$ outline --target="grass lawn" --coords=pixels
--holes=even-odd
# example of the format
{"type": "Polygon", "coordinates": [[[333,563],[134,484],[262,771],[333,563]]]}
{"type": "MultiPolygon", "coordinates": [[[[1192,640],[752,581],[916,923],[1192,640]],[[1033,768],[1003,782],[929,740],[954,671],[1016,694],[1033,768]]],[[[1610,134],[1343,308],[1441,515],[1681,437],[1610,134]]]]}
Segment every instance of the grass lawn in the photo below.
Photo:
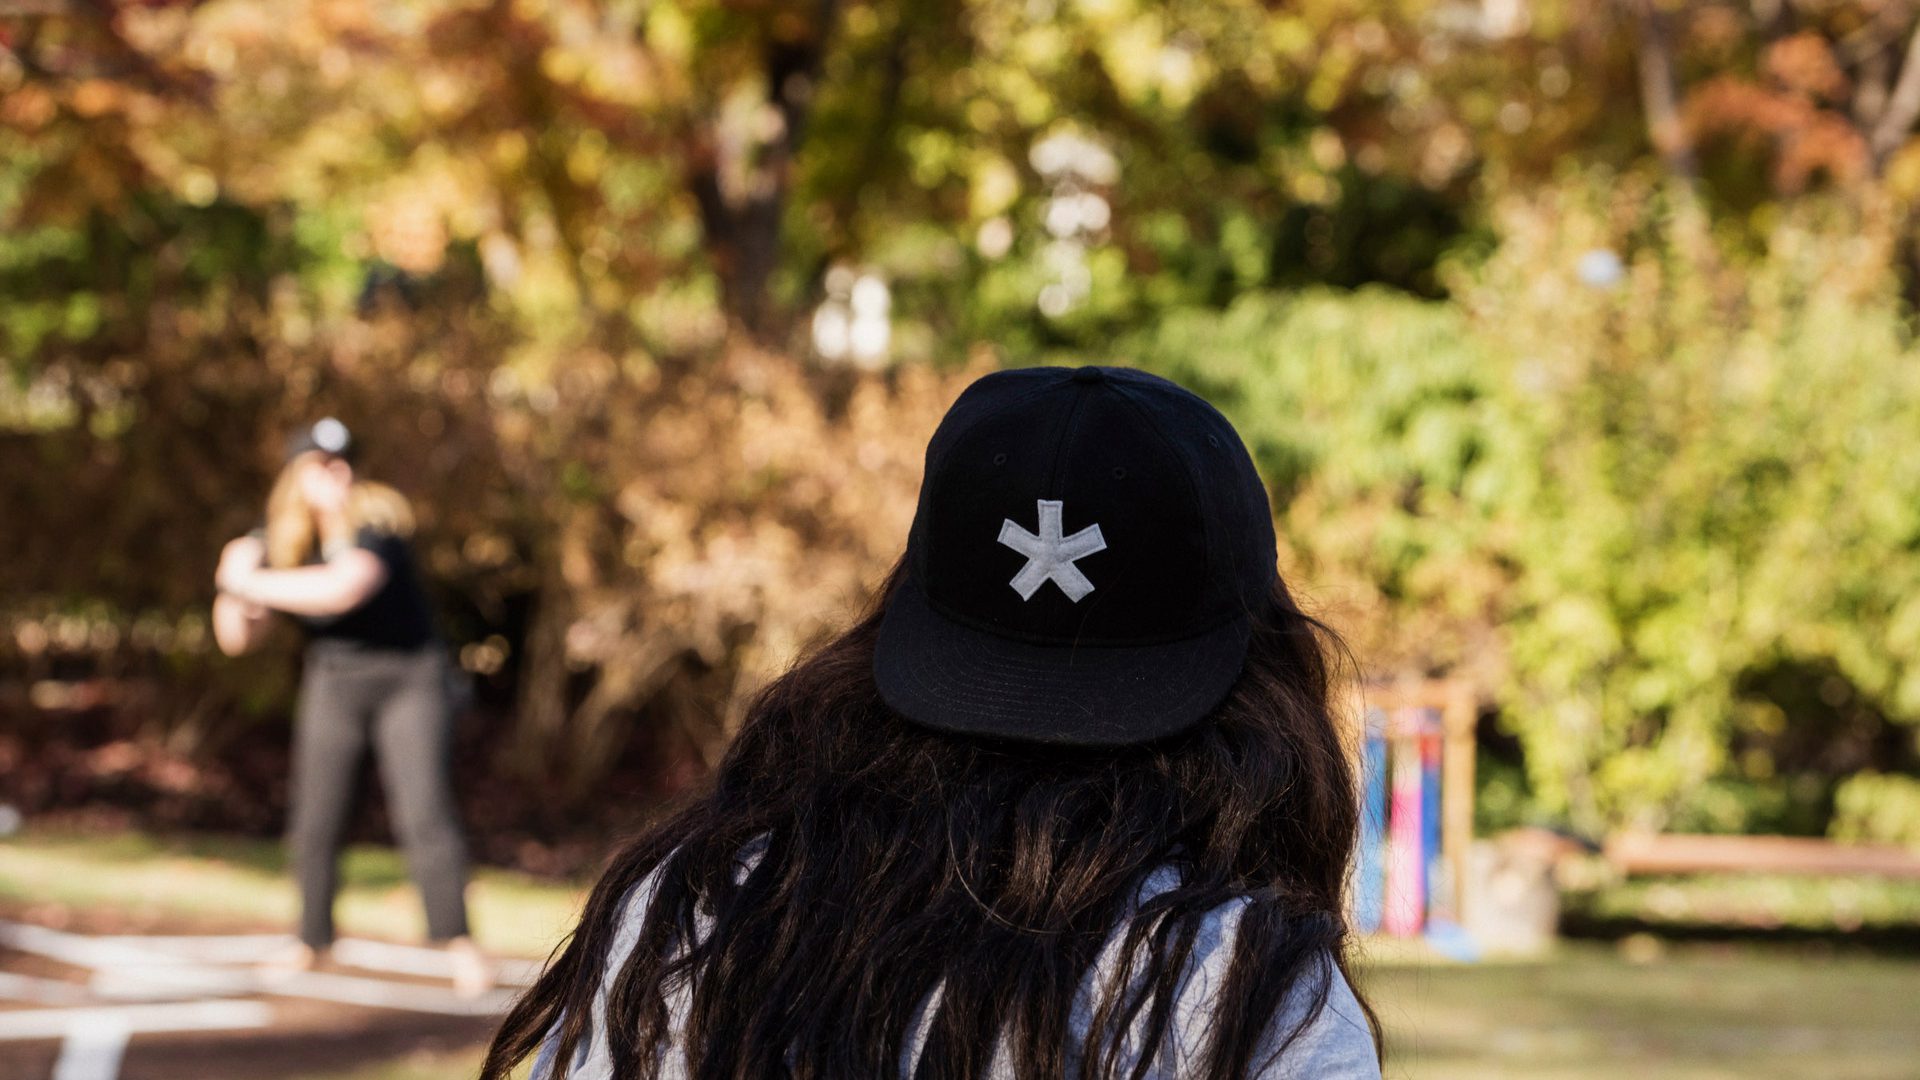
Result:
{"type": "MultiPolygon", "coordinates": [[[[268,841],[200,836],[158,838],[126,832],[108,836],[31,831],[0,841],[0,904],[17,909],[73,909],[89,913],[108,912],[125,924],[260,930],[291,929],[298,903],[279,844],[268,841]]],[[[475,937],[485,949],[504,955],[544,957],[571,925],[582,899],[581,891],[506,872],[480,869],[469,890],[469,909],[475,937]]],[[[341,934],[409,942],[424,938],[424,917],[399,853],[390,847],[354,846],[342,860],[342,889],[335,912],[341,934]]]]}
{"type": "MultiPolygon", "coordinates": [[[[1629,949],[1590,943],[1570,944],[1549,961],[1455,966],[1398,945],[1368,951],[1359,976],[1387,1028],[1388,1076],[1407,1080],[1663,1078],[1682,1080],[1819,1077],[1825,1080],[1920,1078],[1920,961],[1817,946],[1666,945],[1642,938],[1629,949]]],[[[283,927],[292,919],[293,899],[275,844],[202,838],[163,840],[125,835],[102,837],[31,833],[0,842],[0,904],[16,909],[66,907],[93,916],[107,910],[125,922],[236,928],[283,927]]],[[[483,870],[472,895],[477,935],[501,954],[542,955],[566,927],[578,901],[577,890],[483,870]]],[[[346,933],[403,940],[419,935],[418,909],[397,854],[369,847],[349,854],[340,913],[346,933]]],[[[419,1055],[313,1080],[455,1080],[472,1076],[480,1058],[478,1050],[419,1055]]]]}
{"type": "Polygon", "coordinates": [[[470,1080],[477,1075],[483,1054],[481,1048],[475,1048],[470,1051],[451,1054],[420,1054],[345,1074],[334,1073],[313,1076],[310,1080],[470,1080]]]}
{"type": "Polygon", "coordinates": [[[1920,1071],[1920,962],[1753,946],[1672,948],[1657,958],[1631,962],[1614,946],[1575,944],[1548,962],[1464,966],[1398,965],[1367,969],[1362,976],[1388,1034],[1388,1076],[1425,1079],[1522,1078],[1541,1080],[1635,1077],[1681,1080],[1788,1078],[1912,1080],[1920,1071]]]}

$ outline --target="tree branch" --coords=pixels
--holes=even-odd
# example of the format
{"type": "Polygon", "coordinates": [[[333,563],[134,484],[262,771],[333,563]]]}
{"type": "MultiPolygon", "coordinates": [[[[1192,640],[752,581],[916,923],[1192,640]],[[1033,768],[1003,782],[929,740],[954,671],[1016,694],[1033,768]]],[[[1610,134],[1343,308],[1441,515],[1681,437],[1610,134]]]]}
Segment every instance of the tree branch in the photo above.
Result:
{"type": "Polygon", "coordinates": [[[1887,159],[1904,143],[1916,120],[1920,118],[1920,28],[1916,28],[1910,37],[1897,82],[1870,137],[1870,146],[1876,171],[1883,167],[1887,159]]]}
{"type": "Polygon", "coordinates": [[[1658,0],[1624,0],[1634,19],[1636,53],[1641,95],[1650,140],[1670,171],[1690,184],[1698,176],[1691,138],[1679,114],[1677,80],[1668,30],[1664,16],[1656,6],[1658,0]]]}

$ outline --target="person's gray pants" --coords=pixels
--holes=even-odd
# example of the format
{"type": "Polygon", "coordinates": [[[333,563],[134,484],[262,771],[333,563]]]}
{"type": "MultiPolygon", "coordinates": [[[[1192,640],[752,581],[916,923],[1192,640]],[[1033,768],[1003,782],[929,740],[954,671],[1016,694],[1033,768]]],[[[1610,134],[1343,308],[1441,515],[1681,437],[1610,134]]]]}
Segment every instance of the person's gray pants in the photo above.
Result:
{"type": "Polygon", "coordinates": [[[452,718],[448,704],[446,655],[439,646],[405,652],[321,647],[309,651],[298,704],[288,838],[301,897],[300,937],[309,945],[322,948],[334,940],[333,903],[338,884],[338,856],[352,813],[360,768],[370,744],[375,751],[391,817],[425,907],[430,938],[441,941],[468,933],[465,905],[466,849],[449,777],[452,718]]]}

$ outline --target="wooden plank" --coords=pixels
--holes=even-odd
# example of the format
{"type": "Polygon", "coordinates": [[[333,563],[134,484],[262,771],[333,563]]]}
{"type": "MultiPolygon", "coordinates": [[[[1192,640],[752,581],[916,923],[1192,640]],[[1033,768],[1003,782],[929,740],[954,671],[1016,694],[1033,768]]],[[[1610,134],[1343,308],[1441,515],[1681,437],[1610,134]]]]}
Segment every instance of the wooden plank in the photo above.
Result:
{"type": "Polygon", "coordinates": [[[1840,843],[1822,838],[1626,833],[1611,836],[1603,847],[1607,860],[1628,876],[1697,873],[1770,873],[1794,875],[1861,875],[1920,879],[1920,853],[1894,845],[1840,843]]]}
{"type": "Polygon", "coordinates": [[[1407,709],[1436,709],[1446,716],[1457,710],[1460,703],[1478,701],[1472,683],[1462,679],[1401,679],[1393,681],[1367,684],[1357,689],[1366,706],[1387,711],[1407,709]]]}
{"type": "Polygon", "coordinates": [[[1448,684],[1447,699],[1442,708],[1444,734],[1442,776],[1442,843],[1452,880],[1452,915],[1457,921],[1465,918],[1470,849],[1473,841],[1473,817],[1475,794],[1476,735],[1478,700],[1470,684],[1456,679],[1448,684]]]}

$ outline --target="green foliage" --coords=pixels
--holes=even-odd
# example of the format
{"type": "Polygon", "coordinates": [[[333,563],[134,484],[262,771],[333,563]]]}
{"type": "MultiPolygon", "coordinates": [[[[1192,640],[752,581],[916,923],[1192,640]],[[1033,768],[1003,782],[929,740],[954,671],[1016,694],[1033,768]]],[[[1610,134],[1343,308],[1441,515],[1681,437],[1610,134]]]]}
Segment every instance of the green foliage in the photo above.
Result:
{"type": "Polygon", "coordinates": [[[1920,359],[1883,266],[1890,237],[1874,214],[1808,206],[1782,217],[1759,256],[1733,264],[1692,234],[1685,212],[1664,220],[1657,198],[1595,185],[1506,209],[1501,249],[1466,286],[1468,310],[1488,346],[1522,466],[1500,488],[1503,549],[1519,570],[1505,619],[1511,647],[1510,716],[1525,741],[1536,791],[1582,820],[1659,825],[1707,780],[1737,768],[1765,779],[1767,762],[1729,762],[1728,751],[1756,715],[1741,708],[1733,691],[1743,673],[1783,658],[1826,661],[1902,722],[1920,720],[1920,654],[1902,643],[1920,616],[1920,509],[1909,496],[1920,481],[1920,459],[1898,451],[1920,428],[1920,359]],[[1627,252],[1626,278],[1613,290],[1588,289],[1569,280],[1576,258],[1591,245],[1627,252]]]}
{"type": "Polygon", "coordinates": [[[1502,690],[1503,717],[1524,746],[1531,790],[1543,809],[1586,828],[1690,820],[1732,832],[1784,814],[1765,754],[1730,759],[1730,748],[1775,721],[1738,700],[1742,675],[1785,659],[1828,662],[1900,722],[1920,721],[1920,657],[1908,642],[1920,617],[1920,461],[1899,451],[1920,428],[1920,358],[1884,274],[1877,219],[1813,205],[1782,220],[1762,253],[1736,265],[1661,212],[1658,191],[1605,193],[1600,180],[1503,206],[1500,245],[1491,259],[1460,274],[1457,307],[1382,293],[1243,296],[1223,313],[1183,312],[1125,343],[1121,353],[1205,390],[1245,432],[1271,481],[1294,573],[1358,640],[1368,661],[1397,669],[1475,671],[1502,690]],[[1611,289],[1582,284],[1574,272],[1581,253],[1603,245],[1627,253],[1626,277],[1611,289]]]}
{"type": "Polygon", "coordinates": [[[1817,877],[1757,874],[1700,874],[1603,881],[1569,889],[1564,895],[1566,917],[1575,924],[1619,928],[1646,928],[1656,932],[1735,928],[1764,930],[1789,929],[1824,934],[1876,931],[1906,933],[1920,923],[1920,886],[1909,880],[1863,877],[1817,877]]]}
{"type": "Polygon", "coordinates": [[[146,624],[190,716],[270,710],[284,683],[208,663],[198,619],[217,542],[252,523],[278,433],[323,409],[347,416],[379,455],[368,464],[422,498],[427,559],[457,605],[455,629],[513,689],[531,743],[593,766],[630,721],[667,728],[711,757],[740,694],[790,654],[897,549],[920,439],[966,363],[1127,358],[1201,388],[1240,424],[1272,485],[1287,569],[1376,672],[1463,674],[1487,688],[1525,753],[1525,778],[1501,778],[1499,819],[1541,813],[1578,824],[1819,829],[1832,772],[1808,792],[1779,747],[1809,722],[1748,691],[1755,671],[1829,670],[1888,722],[1920,721],[1920,356],[1900,293],[1920,149],[1878,121],[1907,49],[1899,23],[1851,1],[1778,19],[1724,5],[1681,19],[1565,0],[1488,7],[1439,1],[853,0],[807,6],[719,1],[227,2],[123,6],[110,18],[29,16],[0,30],[0,442],[0,514],[36,527],[6,531],[0,652],[35,679],[66,662],[52,625],[83,644],[146,624]],[[835,267],[875,270],[892,285],[892,373],[857,375],[808,360],[806,319],[835,267]],[[1635,102],[1664,18],[1679,142],[1655,155],[1635,102]],[[1583,285],[1575,267],[1596,248],[1625,258],[1616,286],[1583,285]],[[1042,149],[1065,141],[1087,160],[1066,176],[1042,149]]]}
{"type": "Polygon", "coordinates": [[[1888,842],[1920,847],[1920,780],[1908,776],[1864,773],[1845,780],[1837,789],[1831,833],[1837,839],[1888,842]]]}

